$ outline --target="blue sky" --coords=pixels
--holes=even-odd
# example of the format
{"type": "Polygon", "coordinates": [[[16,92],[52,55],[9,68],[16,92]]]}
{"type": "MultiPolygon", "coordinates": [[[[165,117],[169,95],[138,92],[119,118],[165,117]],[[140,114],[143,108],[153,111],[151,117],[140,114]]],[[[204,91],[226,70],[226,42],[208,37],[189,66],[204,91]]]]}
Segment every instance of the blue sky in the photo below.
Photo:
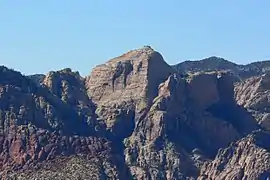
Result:
{"type": "Polygon", "coordinates": [[[191,0],[187,1],[181,0],[136,0],[132,1],[122,0],[76,0],[13,0],[11,1],[0,1],[0,63],[20,71],[25,74],[42,73],[67,67],[80,71],[82,75],[87,75],[95,65],[100,64],[131,49],[139,48],[145,45],[150,45],[162,54],[168,63],[172,64],[189,59],[198,59],[214,55],[223,57],[238,63],[247,63],[253,61],[270,59],[270,0],[191,0]]]}

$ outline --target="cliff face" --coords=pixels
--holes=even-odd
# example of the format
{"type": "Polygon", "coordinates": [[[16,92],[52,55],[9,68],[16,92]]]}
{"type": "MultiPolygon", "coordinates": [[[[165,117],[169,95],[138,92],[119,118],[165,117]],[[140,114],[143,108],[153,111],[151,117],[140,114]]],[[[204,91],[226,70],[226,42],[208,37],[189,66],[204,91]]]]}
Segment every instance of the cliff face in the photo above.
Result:
{"type": "Polygon", "coordinates": [[[266,113],[267,103],[266,99],[268,90],[267,77],[258,77],[241,82],[234,86],[235,76],[230,73],[222,72],[193,73],[186,76],[181,75],[164,61],[161,55],[150,47],[144,47],[124,54],[94,68],[91,74],[85,78],[70,69],[65,69],[42,76],[34,76],[26,77],[17,72],[1,67],[0,72],[0,127],[1,131],[0,142],[0,170],[2,179],[9,178],[33,179],[37,178],[46,179],[169,179],[255,179],[268,177],[269,133],[267,129],[267,120],[259,119],[266,113]]]}

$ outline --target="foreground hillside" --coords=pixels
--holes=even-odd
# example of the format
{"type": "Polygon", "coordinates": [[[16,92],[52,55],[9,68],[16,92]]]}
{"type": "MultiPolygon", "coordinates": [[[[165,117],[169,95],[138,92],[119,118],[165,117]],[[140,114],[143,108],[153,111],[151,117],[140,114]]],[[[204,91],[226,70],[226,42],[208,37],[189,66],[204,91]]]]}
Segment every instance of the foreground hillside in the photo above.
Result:
{"type": "Polygon", "coordinates": [[[139,179],[143,180],[154,179],[176,179],[265,179],[270,176],[270,135],[268,131],[270,127],[267,94],[270,89],[270,83],[267,76],[256,76],[240,82],[235,83],[235,76],[226,72],[195,72],[183,77],[176,68],[168,65],[160,54],[149,47],[144,47],[124,54],[94,68],[91,74],[84,78],[70,69],[66,69],[54,72],[50,72],[46,75],[24,76],[18,72],[9,69],[5,67],[0,67],[0,143],[0,175],[2,179],[139,179]]]}

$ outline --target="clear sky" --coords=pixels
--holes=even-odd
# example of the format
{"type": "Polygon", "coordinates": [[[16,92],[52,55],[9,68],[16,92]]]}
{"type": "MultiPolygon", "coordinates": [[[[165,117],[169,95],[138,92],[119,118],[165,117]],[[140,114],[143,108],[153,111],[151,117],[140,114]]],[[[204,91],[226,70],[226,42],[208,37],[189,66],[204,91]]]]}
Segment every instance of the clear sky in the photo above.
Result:
{"type": "Polygon", "coordinates": [[[42,73],[67,67],[80,71],[82,75],[87,75],[95,65],[100,64],[131,49],[139,48],[145,45],[150,45],[156,50],[160,52],[168,63],[172,64],[189,59],[199,59],[213,55],[220,56],[238,63],[247,63],[253,61],[270,59],[270,0],[140,0],[13,0],[2,0],[0,4],[0,63],[20,71],[25,74],[42,73]]]}

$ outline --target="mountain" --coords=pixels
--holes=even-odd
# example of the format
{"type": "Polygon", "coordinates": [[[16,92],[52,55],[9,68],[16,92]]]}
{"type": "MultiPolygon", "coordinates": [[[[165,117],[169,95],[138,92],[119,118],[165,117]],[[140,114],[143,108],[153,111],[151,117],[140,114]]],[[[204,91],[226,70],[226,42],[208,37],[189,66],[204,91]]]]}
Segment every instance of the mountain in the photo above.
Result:
{"type": "Polygon", "coordinates": [[[254,76],[235,83],[235,76],[223,69],[216,71],[204,71],[190,73],[185,77],[173,66],[167,65],[160,53],[147,46],[139,49],[132,50],[103,64],[96,66],[88,76],[84,77],[68,68],[42,75],[27,76],[3,66],[0,69],[0,173],[1,179],[118,179],[122,180],[133,179],[152,180],[165,179],[171,180],[192,179],[263,179],[270,178],[270,148],[269,144],[270,136],[270,126],[268,118],[268,92],[270,88],[268,75],[254,76]]]}
{"type": "Polygon", "coordinates": [[[184,73],[191,72],[191,73],[203,71],[203,72],[208,71],[229,71],[239,78],[244,79],[254,76],[262,75],[270,70],[270,61],[268,61],[254,62],[249,64],[243,65],[236,64],[222,58],[213,56],[211,57],[200,60],[194,61],[185,61],[178,64],[174,66],[179,72],[184,73]]]}

